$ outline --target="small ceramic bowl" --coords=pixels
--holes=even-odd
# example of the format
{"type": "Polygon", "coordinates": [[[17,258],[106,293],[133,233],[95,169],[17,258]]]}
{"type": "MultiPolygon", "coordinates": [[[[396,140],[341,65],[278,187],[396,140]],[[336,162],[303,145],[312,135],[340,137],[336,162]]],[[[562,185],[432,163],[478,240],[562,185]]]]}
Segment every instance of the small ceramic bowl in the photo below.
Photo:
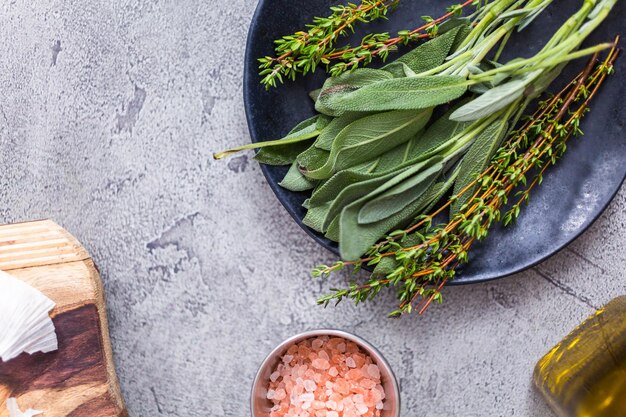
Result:
{"type": "Polygon", "coordinates": [[[339,337],[353,342],[372,358],[373,362],[379,367],[381,375],[381,381],[385,391],[386,397],[384,401],[384,407],[381,414],[382,417],[400,417],[400,397],[398,385],[390,366],[379,351],[362,338],[344,331],[323,329],[305,332],[294,336],[280,343],[264,360],[254,380],[251,395],[251,409],[253,417],[268,417],[273,404],[266,398],[270,376],[282,357],[291,345],[306,339],[322,336],[339,337]]]}

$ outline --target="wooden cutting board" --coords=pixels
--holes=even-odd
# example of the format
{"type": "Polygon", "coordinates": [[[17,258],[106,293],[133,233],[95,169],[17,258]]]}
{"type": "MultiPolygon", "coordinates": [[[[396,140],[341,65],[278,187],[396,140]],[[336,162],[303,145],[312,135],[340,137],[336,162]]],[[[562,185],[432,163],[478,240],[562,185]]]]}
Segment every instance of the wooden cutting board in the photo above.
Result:
{"type": "Polygon", "coordinates": [[[22,412],[29,408],[45,411],[42,417],[92,417],[128,416],[122,397],[113,363],[102,284],[96,267],[88,253],[74,237],[57,224],[49,220],[0,226],[0,269],[28,283],[41,291],[57,304],[51,313],[56,330],[59,344],[59,351],[48,353],[24,354],[6,363],[0,362],[0,417],[9,417],[5,401],[10,397],[15,397],[22,412]]]}

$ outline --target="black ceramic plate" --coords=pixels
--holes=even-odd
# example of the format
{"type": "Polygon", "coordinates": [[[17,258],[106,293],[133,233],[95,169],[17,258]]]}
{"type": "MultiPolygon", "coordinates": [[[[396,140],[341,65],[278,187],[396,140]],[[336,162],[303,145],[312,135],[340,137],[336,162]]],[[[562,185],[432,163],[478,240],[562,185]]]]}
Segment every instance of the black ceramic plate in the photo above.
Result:
{"type": "MultiPolygon", "coordinates": [[[[608,80],[592,104],[592,110],[583,123],[584,137],[573,139],[563,160],[545,176],[543,184],[532,192],[530,205],[525,207],[516,225],[505,228],[495,227],[486,240],[472,249],[470,263],[459,271],[454,283],[472,283],[503,277],[533,266],[560,250],[587,229],[606,207],[620,187],[626,174],[626,136],[624,126],[626,115],[626,55],[617,60],[615,75],[608,80]]],[[[248,125],[253,142],[279,138],[298,122],[314,114],[313,105],[306,93],[321,86],[325,75],[321,71],[267,92],[260,83],[256,58],[272,54],[273,40],[302,28],[315,16],[327,16],[329,7],[339,0],[260,0],[250,28],[245,59],[244,96],[248,125]]],[[[537,51],[559,25],[581,5],[582,1],[556,0],[532,25],[511,39],[506,51],[527,56],[537,51]]],[[[421,15],[441,15],[449,1],[439,0],[403,0],[388,21],[365,25],[367,30],[379,32],[415,28],[421,15]]],[[[323,246],[338,254],[337,245],[300,223],[306,211],[300,206],[308,194],[286,191],[278,185],[288,167],[261,166],[272,189],[289,213],[304,230],[323,246]]],[[[626,19],[626,2],[618,2],[612,14],[587,41],[587,45],[610,41],[623,30],[626,19]]],[[[553,91],[571,79],[585,62],[578,61],[570,64],[552,87],[553,91]]]]}

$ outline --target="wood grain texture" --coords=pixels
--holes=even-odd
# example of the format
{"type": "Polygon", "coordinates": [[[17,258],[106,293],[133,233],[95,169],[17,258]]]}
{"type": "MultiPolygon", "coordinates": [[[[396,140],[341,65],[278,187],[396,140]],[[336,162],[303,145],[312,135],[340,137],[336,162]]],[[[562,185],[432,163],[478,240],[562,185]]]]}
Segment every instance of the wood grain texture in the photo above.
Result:
{"type": "Polygon", "coordinates": [[[21,410],[32,408],[44,411],[46,417],[76,416],[87,417],[127,416],[114,368],[109,337],[103,290],[98,272],[88,253],[74,237],[53,221],[39,221],[0,226],[0,268],[40,290],[57,304],[51,313],[59,341],[59,351],[49,353],[23,354],[8,363],[0,362],[0,417],[8,417],[8,412],[4,404],[9,397],[16,397],[21,410]]]}

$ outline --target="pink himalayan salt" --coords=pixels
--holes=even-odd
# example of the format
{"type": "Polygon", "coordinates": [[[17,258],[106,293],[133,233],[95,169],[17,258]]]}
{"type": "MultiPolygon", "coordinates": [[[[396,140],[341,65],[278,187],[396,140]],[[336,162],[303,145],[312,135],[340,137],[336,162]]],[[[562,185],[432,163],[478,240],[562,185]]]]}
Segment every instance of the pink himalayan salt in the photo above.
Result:
{"type": "Polygon", "coordinates": [[[367,413],[369,410],[369,408],[364,404],[356,404],[356,410],[359,415],[363,415],[367,413]]]}
{"type": "Polygon", "coordinates": [[[356,368],[354,369],[350,369],[346,374],[346,378],[349,380],[357,381],[363,377],[364,376],[361,370],[356,368]]]}
{"type": "Polygon", "coordinates": [[[380,379],[380,370],[372,361],[371,357],[363,352],[355,343],[341,338],[332,338],[323,336],[313,339],[309,339],[290,346],[286,353],[269,378],[268,397],[274,405],[270,412],[270,417],[379,417],[383,407],[384,391],[380,379]]]}
{"type": "Polygon", "coordinates": [[[313,380],[305,380],[304,383],[304,387],[306,391],[311,392],[315,391],[317,387],[317,386],[313,380]]]}
{"type": "Polygon", "coordinates": [[[322,347],[324,343],[322,339],[318,338],[312,341],[312,347],[314,350],[318,350],[322,347]]]}
{"type": "Polygon", "coordinates": [[[348,357],[345,362],[348,367],[351,368],[356,368],[356,364],[355,360],[351,357],[348,357]]]}
{"type": "Polygon", "coordinates": [[[373,389],[376,385],[376,383],[374,380],[367,378],[363,378],[359,383],[360,386],[364,388],[369,390],[373,389]]]}
{"type": "Polygon", "coordinates": [[[357,353],[356,353],[352,355],[352,357],[356,363],[356,367],[361,368],[366,364],[366,359],[364,355],[357,353]]]}
{"type": "Polygon", "coordinates": [[[377,365],[375,364],[370,364],[368,365],[367,366],[367,370],[372,379],[379,379],[380,377],[380,371],[377,365]]]}
{"type": "Polygon", "coordinates": [[[322,370],[326,370],[330,368],[330,364],[327,360],[319,358],[312,360],[312,364],[313,368],[319,369],[322,370]]]}
{"type": "Polygon", "coordinates": [[[279,389],[275,391],[274,398],[275,399],[280,401],[286,397],[286,391],[283,389],[279,389]]]}

